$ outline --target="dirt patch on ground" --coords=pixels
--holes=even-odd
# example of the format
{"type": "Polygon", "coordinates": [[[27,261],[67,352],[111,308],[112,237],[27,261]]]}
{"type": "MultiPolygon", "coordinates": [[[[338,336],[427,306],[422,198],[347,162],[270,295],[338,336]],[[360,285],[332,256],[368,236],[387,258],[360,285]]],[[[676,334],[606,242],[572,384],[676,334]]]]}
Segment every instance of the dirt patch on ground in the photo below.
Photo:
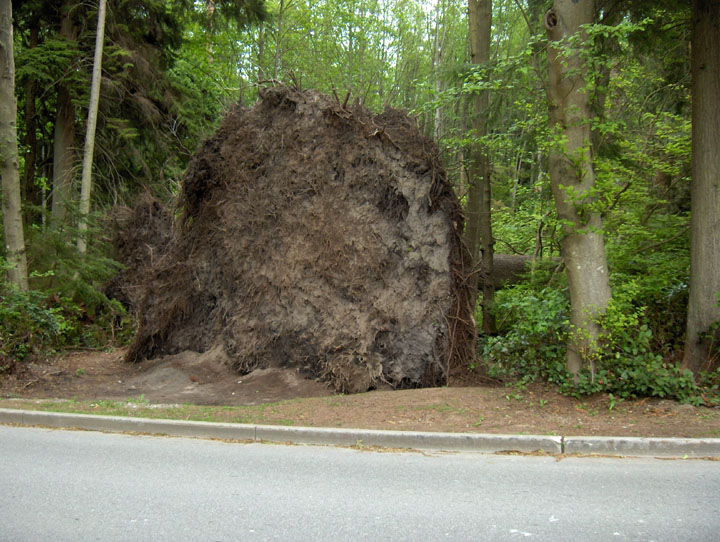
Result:
{"type": "Polygon", "coordinates": [[[352,395],[336,395],[325,383],[306,379],[291,369],[267,368],[240,377],[211,352],[204,354],[183,353],[138,364],[128,364],[122,361],[124,351],[108,352],[77,352],[54,360],[23,365],[20,372],[0,378],[0,406],[14,408],[24,405],[16,399],[56,398],[125,401],[127,413],[158,416],[156,404],[176,404],[171,409],[183,409],[185,404],[220,405],[215,411],[195,414],[187,409],[187,418],[204,420],[209,414],[215,419],[233,422],[381,429],[493,433],[691,437],[720,437],[720,409],[680,405],[668,400],[648,399],[614,402],[602,395],[577,400],[560,395],[547,386],[533,385],[525,389],[490,386],[454,387],[407,390],[381,390],[352,395]],[[228,409],[227,405],[255,405],[245,409],[228,409]]]}
{"type": "Polygon", "coordinates": [[[250,405],[277,401],[291,397],[311,397],[333,393],[326,384],[304,378],[297,371],[276,369],[256,370],[247,375],[241,376],[231,369],[217,352],[212,350],[202,354],[188,351],[173,355],[164,356],[139,364],[129,364],[124,361],[125,350],[110,352],[78,352],[44,363],[30,363],[23,366],[18,373],[5,378],[0,389],[3,396],[121,400],[141,398],[152,403],[189,403],[201,405],[250,405]]]}
{"type": "Polygon", "coordinates": [[[473,357],[475,330],[469,298],[469,255],[460,240],[464,219],[441,165],[436,145],[421,135],[415,121],[397,110],[375,116],[361,106],[346,106],[316,92],[282,88],[264,89],[261,102],[251,109],[234,108],[191,160],[178,202],[182,213],[166,255],[156,266],[141,308],[140,328],[127,357],[132,362],[189,351],[212,352],[243,375],[262,368],[287,368],[327,382],[337,391],[359,392],[380,387],[406,388],[446,384],[450,366],[467,366],[473,357]]]}

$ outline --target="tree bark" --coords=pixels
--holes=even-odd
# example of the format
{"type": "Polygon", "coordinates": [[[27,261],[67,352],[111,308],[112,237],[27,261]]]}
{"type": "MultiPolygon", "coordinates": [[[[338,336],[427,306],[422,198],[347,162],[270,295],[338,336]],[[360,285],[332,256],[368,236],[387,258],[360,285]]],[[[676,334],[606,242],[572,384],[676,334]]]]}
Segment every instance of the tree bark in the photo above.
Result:
{"type": "Polygon", "coordinates": [[[214,32],[214,23],[215,5],[213,0],[206,0],[206,8],[208,15],[208,25],[209,27],[206,32],[206,44],[208,59],[208,63],[212,65],[214,58],[213,42],[214,32]]]}
{"type": "MultiPolygon", "coordinates": [[[[24,144],[26,149],[24,164],[24,170],[21,188],[22,201],[26,204],[25,219],[26,223],[31,223],[36,213],[30,206],[40,207],[42,200],[42,193],[35,182],[35,172],[37,160],[37,113],[36,108],[37,82],[34,77],[29,77],[25,87],[26,94],[25,115],[25,135],[24,144]]],[[[30,50],[36,48],[38,44],[39,34],[38,20],[33,19],[31,23],[29,45],[30,50]]]]}
{"type": "Polygon", "coordinates": [[[280,0],[278,12],[277,33],[275,43],[275,52],[273,64],[273,80],[277,80],[279,68],[280,67],[281,51],[282,28],[285,8],[284,0],[280,0]]]}
{"type": "Polygon", "coordinates": [[[718,103],[720,95],[720,4],[713,0],[694,0],[692,16],[692,49],[691,54],[692,90],[692,171],[691,194],[691,251],[689,303],[683,366],[695,372],[714,369],[718,362],[718,343],[720,339],[720,331],[711,327],[720,320],[720,110],[718,103]]]}
{"type": "Polygon", "coordinates": [[[565,264],[568,281],[571,307],[570,330],[567,348],[567,368],[575,377],[585,366],[594,373],[594,356],[602,331],[598,318],[606,311],[611,295],[600,213],[587,207],[593,200],[594,175],[588,101],[584,76],[586,68],[578,51],[568,50],[568,38],[582,31],[580,27],[593,22],[594,4],[593,0],[556,0],[552,8],[546,13],[544,21],[550,43],[548,49],[549,71],[548,95],[551,137],[556,138],[549,154],[549,171],[552,190],[563,232],[561,251],[565,264]]]}
{"type": "Polygon", "coordinates": [[[16,122],[17,114],[17,105],[14,90],[15,73],[13,51],[12,0],[0,0],[0,176],[2,180],[2,211],[6,257],[10,267],[7,272],[9,281],[14,284],[22,291],[28,291],[28,278],[21,205],[16,122]]]}
{"type": "MultiPolygon", "coordinates": [[[[446,39],[447,27],[445,17],[443,2],[439,0],[436,5],[435,16],[435,22],[432,59],[431,59],[433,82],[436,95],[438,100],[445,89],[441,75],[441,67],[446,39]]],[[[445,131],[443,106],[440,102],[434,111],[433,134],[433,138],[437,143],[444,135],[445,131]]]]}
{"type": "Polygon", "coordinates": [[[265,78],[265,74],[263,68],[264,49],[265,41],[265,22],[260,22],[258,26],[257,49],[257,53],[256,68],[257,66],[256,80],[257,82],[261,81],[265,78]]]}
{"type": "Polygon", "coordinates": [[[85,253],[87,249],[87,224],[90,208],[90,198],[92,186],[92,169],[99,97],[101,79],[102,59],[106,6],[106,0],[99,0],[98,17],[92,79],[83,162],[78,230],[77,248],[80,253],[85,253]]]}
{"type": "MultiPolygon", "coordinates": [[[[494,334],[496,330],[495,320],[490,310],[494,300],[494,286],[490,278],[493,274],[493,263],[494,241],[492,234],[491,211],[491,167],[487,149],[478,142],[470,151],[468,202],[466,211],[467,221],[466,242],[471,253],[474,269],[480,269],[480,282],[482,289],[483,333],[494,334]]],[[[492,13],[492,0],[469,0],[468,4],[471,62],[477,65],[489,62],[492,13]]],[[[473,131],[476,138],[484,137],[487,133],[487,111],[489,107],[489,91],[483,90],[473,95],[473,131]]]]}
{"type": "MultiPolygon", "coordinates": [[[[54,129],[53,152],[53,181],[52,204],[52,217],[56,225],[61,225],[65,222],[67,205],[71,198],[75,149],[74,150],[75,127],[75,107],[66,83],[60,82],[58,86],[56,119],[54,129]]],[[[65,2],[61,9],[62,15],[59,36],[69,40],[75,40],[75,31],[70,12],[69,2],[65,2]]]]}

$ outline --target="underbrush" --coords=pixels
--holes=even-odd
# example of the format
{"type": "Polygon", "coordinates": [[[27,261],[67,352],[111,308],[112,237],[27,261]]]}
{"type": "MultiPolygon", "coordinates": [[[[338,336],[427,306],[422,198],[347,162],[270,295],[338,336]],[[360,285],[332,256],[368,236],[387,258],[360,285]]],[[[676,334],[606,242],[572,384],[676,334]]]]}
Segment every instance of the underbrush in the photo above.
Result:
{"type": "Polygon", "coordinates": [[[128,341],[135,329],[120,303],[105,296],[100,289],[102,282],[117,271],[117,264],[97,253],[90,253],[82,257],[74,253],[74,247],[46,233],[43,242],[34,245],[42,250],[30,252],[29,257],[35,270],[30,277],[30,291],[22,292],[5,280],[7,262],[0,256],[0,356],[0,373],[11,371],[20,363],[35,356],[50,354],[65,348],[80,347],[100,348],[113,344],[122,344],[128,341]]]}
{"type": "MultiPolygon", "coordinates": [[[[659,312],[649,311],[642,305],[641,288],[631,281],[617,287],[611,304],[601,323],[606,331],[595,359],[595,374],[585,369],[575,380],[565,367],[566,345],[569,327],[569,304],[566,291],[560,287],[536,287],[526,282],[497,292],[494,309],[498,323],[499,335],[482,339],[480,345],[480,370],[500,381],[528,383],[541,379],[557,385],[562,393],[577,397],[602,392],[620,398],[653,397],[668,398],[691,404],[720,404],[720,371],[695,375],[677,365],[678,351],[658,348],[652,330],[659,330],[667,336],[672,333],[660,319],[659,312]]],[[[665,305],[671,313],[676,314],[681,310],[675,304],[683,303],[683,295],[678,296],[675,287],[664,293],[666,299],[654,299],[655,305],[665,305]]]]}

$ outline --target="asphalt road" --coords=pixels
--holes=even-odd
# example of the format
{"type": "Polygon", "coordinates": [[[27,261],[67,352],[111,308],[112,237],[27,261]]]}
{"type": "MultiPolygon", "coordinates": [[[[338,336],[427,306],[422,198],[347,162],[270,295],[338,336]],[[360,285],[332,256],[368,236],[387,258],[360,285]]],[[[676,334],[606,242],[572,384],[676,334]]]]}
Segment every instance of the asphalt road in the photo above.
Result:
{"type": "Polygon", "coordinates": [[[366,540],[482,540],[613,541],[617,540],[720,541],[720,466],[719,462],[643,459],[577,458],[459,454],[381,453],[329,447],[249,444],[0,426],[0,541],[105,541],[366,540]]]}

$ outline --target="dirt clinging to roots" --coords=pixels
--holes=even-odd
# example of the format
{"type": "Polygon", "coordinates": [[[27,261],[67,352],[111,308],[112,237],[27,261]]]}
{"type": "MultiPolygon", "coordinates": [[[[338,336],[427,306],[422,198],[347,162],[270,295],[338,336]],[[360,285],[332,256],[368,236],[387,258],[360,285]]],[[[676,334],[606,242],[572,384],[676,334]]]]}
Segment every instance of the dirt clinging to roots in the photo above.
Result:
{"type": "Polygon", "coordinates": [[[186,351],[220,351],[226,362],[241,373],[268,367],[288,367],[331,383],[338,391],[359,392],[385,385],[402,388],[445,384],[450,367],[466,364],[473,356],[474,332],[468,285],[469,257],[460,240],[463,224],[460,208],[440,165],[436,145],[421,135],[414,120],[395,110],[374,116],[361,106],[346,106],[315,92],[273,87],[262,92],[262,100],[252,109],[237,107],[229,113],[214,136],[206,141],[194,157],[185,176],[179,204],[182,212],[170,247],[156,267],[141,308],[139,332],[127,355],[131,362],[186,351]]]}
{"type": "Polygon", "coordinates": [[[114,277],[105,287],[105,294],[119,301],[134,315],[139,310],[147,284],[151,277],[152,270],[165,254],[171,242],[173,221],[171,212],[161,201],[146,192],[142,194],[132,206],[118,206],[113,209],[107,224],[113,249],[113,258],[123,265],[124,269],[114,277]]]}

